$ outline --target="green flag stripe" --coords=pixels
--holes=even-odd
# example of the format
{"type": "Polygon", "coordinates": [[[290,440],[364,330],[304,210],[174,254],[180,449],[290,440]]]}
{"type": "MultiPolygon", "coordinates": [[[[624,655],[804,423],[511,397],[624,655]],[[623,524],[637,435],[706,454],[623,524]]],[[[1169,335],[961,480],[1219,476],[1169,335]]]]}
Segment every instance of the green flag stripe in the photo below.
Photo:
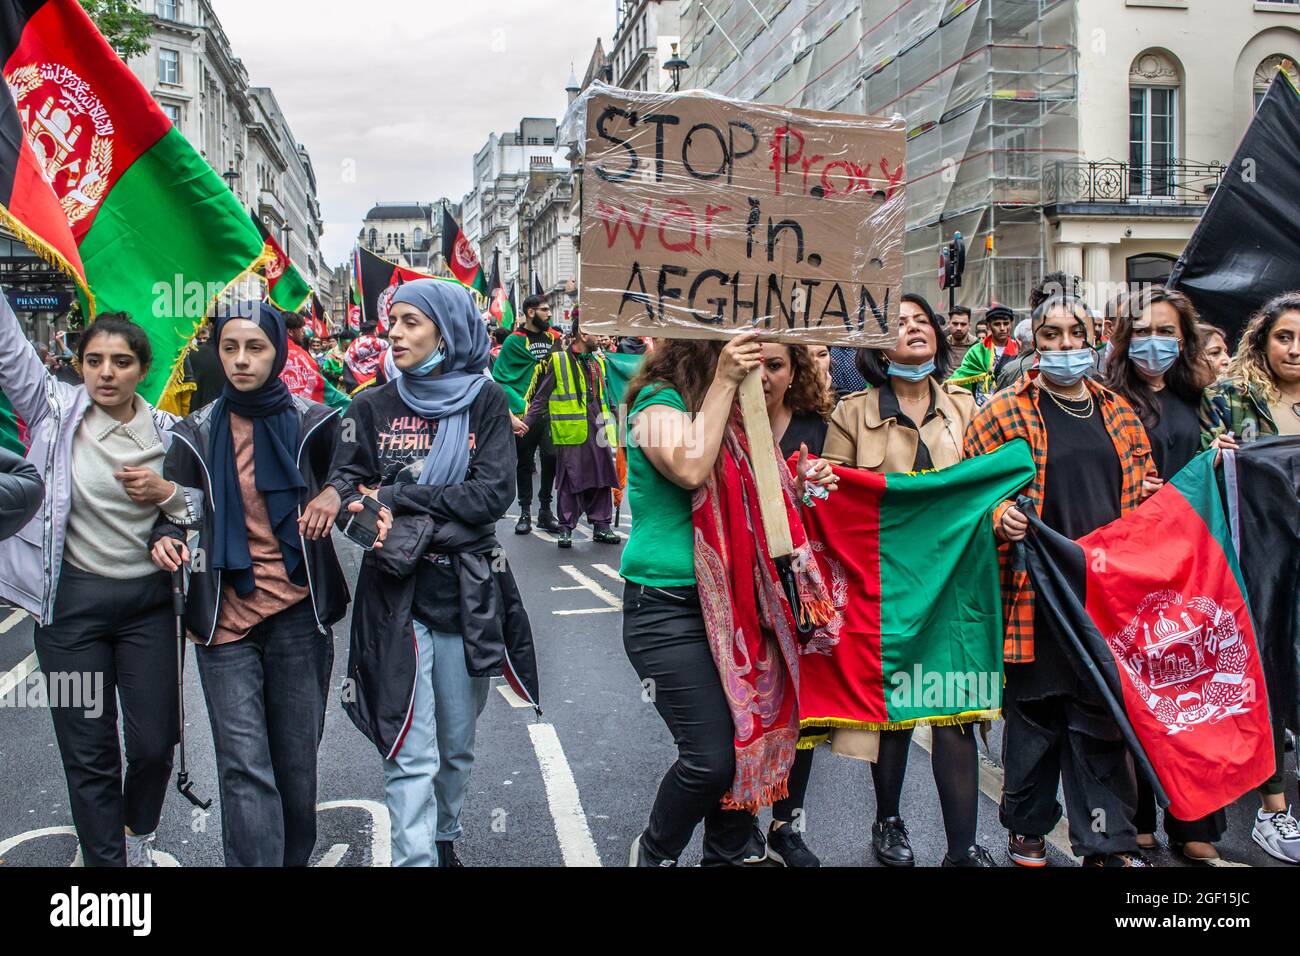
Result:
{"type": "Polygon", "coordinates": [[[241,276],[260,257],[264,243],[253,223],[224,182],[175,128],[132,164],[108,194],[94,224],[79,247],[99,312],[124,311],[148,330],[155,354],[152,367],[140,390],[147,400],[156,401],[167,383],[177,357],[208,309],[214,287],[217,293],[241,276]]]}

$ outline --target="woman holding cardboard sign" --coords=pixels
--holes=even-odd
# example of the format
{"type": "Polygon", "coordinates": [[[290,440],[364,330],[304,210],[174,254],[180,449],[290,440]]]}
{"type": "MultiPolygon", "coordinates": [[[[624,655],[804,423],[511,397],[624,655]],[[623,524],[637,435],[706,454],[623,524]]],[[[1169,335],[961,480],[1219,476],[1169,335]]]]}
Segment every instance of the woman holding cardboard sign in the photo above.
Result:
{"type": "MultiPolygon", "coordinates": [[[[632,866],[674,866],[699,822],[705,822],[703,865],[740,865],[744,860],[754,812],[784,795],[798,735],[796,619],[801,613],[815,621],[830,616],[829,597],[811,560],[794,562],[797,609],[792,607],[762,532],[753,462],[737,404],[739,385],[763,360],[756,333],[745,332],[727,344],[672,340],[660,342],[630,386],[629,499],[635,521],[623,558],[625,649],[642,682],[642,700],[653,703],[677,742],[679,757],[661,782],[646,830],[632,844],[632,866]],[[773,611],[770,629],[760,622],[760,606],[773,611]]],[[[779,468],[796,551],[808,548],[796,507],[798,490],[787,469],[779,468]]],[[[829,465],[810,463],[816,483],[832,483],[829,465]]]]}

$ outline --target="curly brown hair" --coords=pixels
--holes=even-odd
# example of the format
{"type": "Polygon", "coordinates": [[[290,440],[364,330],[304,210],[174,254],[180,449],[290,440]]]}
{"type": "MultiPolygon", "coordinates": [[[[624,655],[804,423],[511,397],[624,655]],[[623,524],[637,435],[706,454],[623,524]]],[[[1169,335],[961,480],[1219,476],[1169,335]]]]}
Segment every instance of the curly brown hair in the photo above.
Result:
{"type": "Polygon", "coordinates": [[[1243,386],[1256,388],[1269,403],[1278,401],[1281,394],[1267,359],[1268,341],[1274,326],[1283,315],[1293,312],[1300,312],[1300,292],[1294,291],[1281,294],[1268,301],[1251,319],[1244,332],[1228,371],[1228,377],[1243,386]]]}
{"type": "Polygon", "coordinates": [[[835,395],[828,377],[815,361],[809,348],[801,345],[786,345],[792,369],[792,381],[782,401],[795,414],[815,414],[825,420],[829,418],[835,407],[835,395]]]}
{"type": "Polygon", "coordinates": [[[725,343],[711,340],[655,339],[653,350],[648,353],[639,371],[630,381],[624,400],[628,406],[634,404],[639,393],[648,386],[671,387],[678,392],[691,412],[698,412],[715,374],[718,358],[725,343]]]}

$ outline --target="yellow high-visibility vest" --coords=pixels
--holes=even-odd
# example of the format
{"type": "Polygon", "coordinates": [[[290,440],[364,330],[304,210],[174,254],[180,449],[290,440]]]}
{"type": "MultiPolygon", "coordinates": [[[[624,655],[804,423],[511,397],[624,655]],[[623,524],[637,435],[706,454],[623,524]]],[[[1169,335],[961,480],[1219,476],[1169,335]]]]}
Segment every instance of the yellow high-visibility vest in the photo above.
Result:
{"type": "MultiPolygon", "coordinates": [[[[589,433],[586,388],[579,392],[578,388],[583,373],[577,361],[566,351],[555,351],[550,357],[551,369],[555,378],[555,387],[549,398],[548,407],[552,440],[556,446],[569,446],[582,445],[587,441],[589,433]]],[[[596,359],[599,369],[595,379],[596,396],[601,410],[601,421],[605,430],[606,446],[612,451],[616,446],[616,434],[613,417],[606,403],[604,384],[604,358],[597,353],[596,359]]]]}

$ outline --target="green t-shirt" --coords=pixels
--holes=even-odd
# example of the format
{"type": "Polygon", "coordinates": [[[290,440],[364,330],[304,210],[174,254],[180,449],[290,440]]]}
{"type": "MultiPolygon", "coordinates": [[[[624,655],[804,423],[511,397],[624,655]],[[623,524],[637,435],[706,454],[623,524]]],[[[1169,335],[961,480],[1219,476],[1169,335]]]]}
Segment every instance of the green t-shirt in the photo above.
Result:
{"type": "MultiPolygon", "coordinates": [[[[661,587],[683,587],[696,585],[694,565],[694,536],[691,511],[692,493],[675,484],[661,474],[638,447],[630,439],[627,453],[628,467],[628,499],[632,514],[633,526],[622,556],[621,573],[624,578],[638,584],[661,587]]],[[[629,435],[636,415],[650,406],[663,405],[685,412],[689,411],[680,394],[670,387],[646,386],[637,396],[629,415],[629,435]]]]}

